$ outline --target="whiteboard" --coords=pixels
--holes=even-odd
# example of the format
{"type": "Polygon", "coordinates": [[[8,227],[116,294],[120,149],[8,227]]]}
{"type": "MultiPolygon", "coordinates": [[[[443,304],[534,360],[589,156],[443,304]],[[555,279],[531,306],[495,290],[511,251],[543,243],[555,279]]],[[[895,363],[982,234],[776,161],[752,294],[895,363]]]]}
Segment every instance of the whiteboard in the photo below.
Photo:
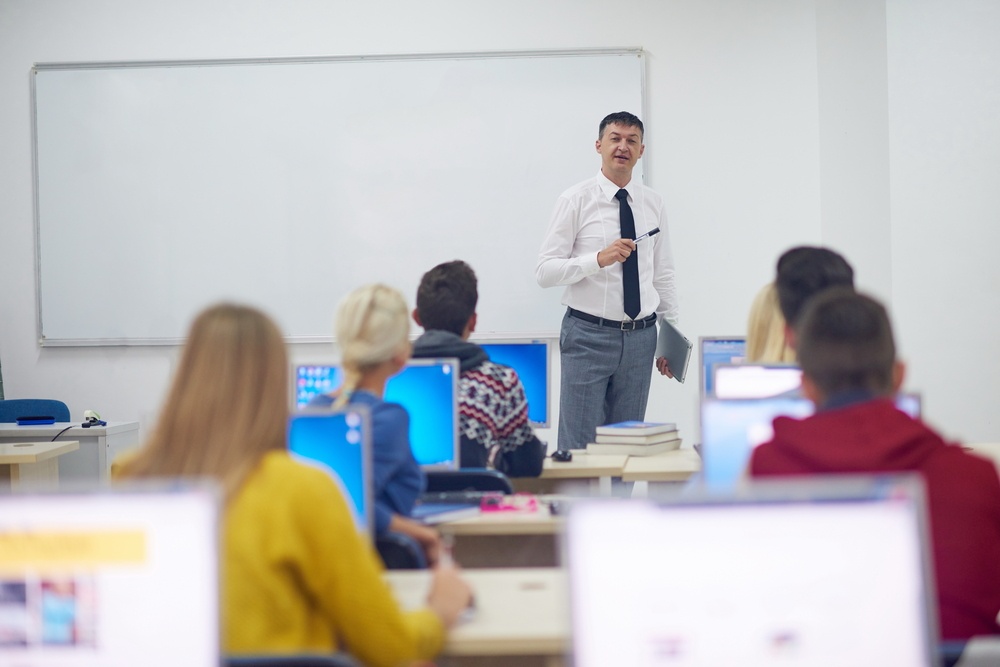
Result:
{"type": "Polygon", "coordinates": [[[533,279],[537,253],[557,196],[571,185],[597,173],[601,162],[594,148],[600,118],[624,109],[642,115],[644,62],[641,49],[594,51],[489,53],[308,59],[56,64],[37,64],[32,73],[34,129],[38,326],[41,345],[141,345],[178,343],[198,310],[221,299],[253,304],[272,314],[290,341],[331,341],[335,308],[344,294],[365,283],[381,281],[400,289],[412,305],[421,274],[441,261],[464,259],[479,277],[479,332],[501,336],[545,336],[559,329],[561,288],[542,290],[533,279]]]}

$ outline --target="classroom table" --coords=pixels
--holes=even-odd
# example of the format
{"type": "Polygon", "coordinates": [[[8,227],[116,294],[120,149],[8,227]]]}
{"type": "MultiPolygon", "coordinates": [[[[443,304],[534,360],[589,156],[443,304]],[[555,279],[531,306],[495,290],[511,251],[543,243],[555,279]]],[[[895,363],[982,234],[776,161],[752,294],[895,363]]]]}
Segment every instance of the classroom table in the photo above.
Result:
{"type": "Polygon", "coordinates": [[[554,502],[557,509],[564,511],[566,500],[556,496],[538,496],[538,508],[532,512],[518,510],[512,511],[482,512],[477,516],[439,524],[434,527],[446,538],[452,542],[452,551],[456,561],[466,568],[513,567],[550,567],[559,565],[559,539],[565,524],[564,514],[553,514],[550,508],[554,502]]]}
{"type": "Polygon", "coordinates": [[[37,487],[57,488],[59,481],[59,468],[58,461],[60,457],[79,449],[79,443],[75,441],[60,441],[56,442],[0,442],[0,491],[21,491],[37,487]]]}
{"type": "Polygon", "coordinates": [[[624,482],[684,482],[701,470],[701,458],[695,450],[690,448],[681,448],[672,451],[650,456],[637,457],[633,456],[629,457],[621,476],[624,482]]]}
{"type": "Polygon", "coordinates": [[[550,457],[545,458],[542,474],[537,478],[515,478],[511,480],[516,490],[542,494],[556,491],[556,486],[564,482],[585,480],[589,482],[593,495],[610,496],[612,492],[612,478],[621,476],[629,456],[619,455],[587,454],[584,449],[573,450],[573,460],[566,462],[555,461],[550,457]]]}
{"type": "MultiPolygon", "coordinates": [[[[544,665],[551,667],[563,664],[563,657],[568,652],[570,635],[568,590],[565,571],[557,568],[499,569],[463,570],[463,576],[474,589],[475,609],[470,619],[459,622],[450,634],[441,657],[435,662],[442,667],[453,665],[544,665]]],[[[409,610],[423,605],[429,590],[431,572],[426,570],[396,570],[385,573],[385,577],[401,605],[409,610]]]]}
{"type": "Polygon", "coordinates": [[[105,482],[109,480],[111,464],[118,455],[139,445],[139,422],[107,422],[107,426],[82,427],[80,422],[58,423],[48,425],[33,425],[21,426],[14,423],[0,423],[0,443],[23,442],[48,442],[58,435],[60,439],[77,441],[80,445],[77,450],[59,457],[58,462],[60,480],[78,482],[105,482]]]}

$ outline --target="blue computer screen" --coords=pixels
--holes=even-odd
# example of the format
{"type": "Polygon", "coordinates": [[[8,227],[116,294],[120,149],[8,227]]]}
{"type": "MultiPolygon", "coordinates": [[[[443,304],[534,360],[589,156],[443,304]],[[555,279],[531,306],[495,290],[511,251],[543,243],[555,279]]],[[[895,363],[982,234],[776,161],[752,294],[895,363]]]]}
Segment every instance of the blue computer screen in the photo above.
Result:
{"type": "Polygon", "coordinates": [[[289,420],[288,443],[290,453],[303,461],[319,467],[332,474],[340,483],[351,505],[355,519],[360,529],[369,530],[371,512],[370,467],[366,430],[370,428],[364,410],[349,409],[341,412],[310,413],[293,415],[289,420]]]}
{"type": "Polygon", "coordinates": [[[528,419],[533,425],[544,427],[549,425],[548,405],[549,401],[549,358],[548,341],[506,342],[491,342],[479,343],[493,362],[511,367],[516,371],[524,387],[528,404],[528,419]]]}
{"type": "MultiPolygon", "coordinates": [[[[458,467],[457,448],[457,402],[458,378],[457,361],[452,359],[419,359],[409,361],[402,371],[388,380],[384,397],[384,401],[399,403],[407,410],[410,420],[410,441],[414,456],[421,466],[458,467]]],[[[338,366],[330,364],[305,364],[296,366],[295,375],[296,409],[306,408],[314,396],[336,390],[343,381],[343,372],[338,366]]]]}
{"type": "Polygon", "coordinates": [[[701,342],[702,382],[703,394],[709,396],[713,395],[713,366],[721,363],[739,363],[744,360],[746,352],[745,337],[719,338],[703,338],[701,342]]]}

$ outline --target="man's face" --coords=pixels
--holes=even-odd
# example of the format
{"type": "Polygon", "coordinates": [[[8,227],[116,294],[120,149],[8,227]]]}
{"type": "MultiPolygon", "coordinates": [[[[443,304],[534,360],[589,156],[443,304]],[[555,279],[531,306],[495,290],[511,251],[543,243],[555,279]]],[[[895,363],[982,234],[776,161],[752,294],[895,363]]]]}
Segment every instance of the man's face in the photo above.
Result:
{"type": "Polygon", "coordinates": [[[605,127],[603,135],[595,144],[597,152],[602,155],[602,172],[613,181],[615,176],[629,180],[634,166],[643,153],[642,135],[638,127],[625,126],[615,123],[611,123],[605,127]]]}

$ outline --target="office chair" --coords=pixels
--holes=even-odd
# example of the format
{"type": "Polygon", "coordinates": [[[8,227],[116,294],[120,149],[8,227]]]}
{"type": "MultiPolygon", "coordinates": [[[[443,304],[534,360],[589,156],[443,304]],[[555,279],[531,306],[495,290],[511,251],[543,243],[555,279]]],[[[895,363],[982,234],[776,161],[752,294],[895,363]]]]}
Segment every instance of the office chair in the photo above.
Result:
{"type": "Polygon", "coordinates": [[[429,471],[425,473],[427,482],[426,493],[474,491],[498,491],[508,495],[514,492],[513,487],[508,477],[499,471],[485,468],[463,468],[458,470],[429,471]]]}
{"type": "Polygon", "coordinates": [[[308,654],[249,656],[230,656],[225,658],[223,667],[363,667],[361,663],[345,653],[337,653],[328,655],[308,654]]]}
{"type": "Polygon", "coordinates": [[[376,537],[376,548],[387,570],[408,569],[426,569],[428,565],[422,546],[413,538],[408,535],[391,531],[376,537]]]}
{"type": "Polygon", "coordinates": [[[70,422],[70,411],[64,402],[53,399],[7,399],[0,401],[0,423],[14,423],[19,417],[32,416],[53,416],[56,422],[70,422]]]}
{"type": "Polygon", "coordinates": [[[938,644],[938,656],[940,660],[941,667],[955,667],[961,658],[966,642],[962,641],[943,641],[938,644]]]}

